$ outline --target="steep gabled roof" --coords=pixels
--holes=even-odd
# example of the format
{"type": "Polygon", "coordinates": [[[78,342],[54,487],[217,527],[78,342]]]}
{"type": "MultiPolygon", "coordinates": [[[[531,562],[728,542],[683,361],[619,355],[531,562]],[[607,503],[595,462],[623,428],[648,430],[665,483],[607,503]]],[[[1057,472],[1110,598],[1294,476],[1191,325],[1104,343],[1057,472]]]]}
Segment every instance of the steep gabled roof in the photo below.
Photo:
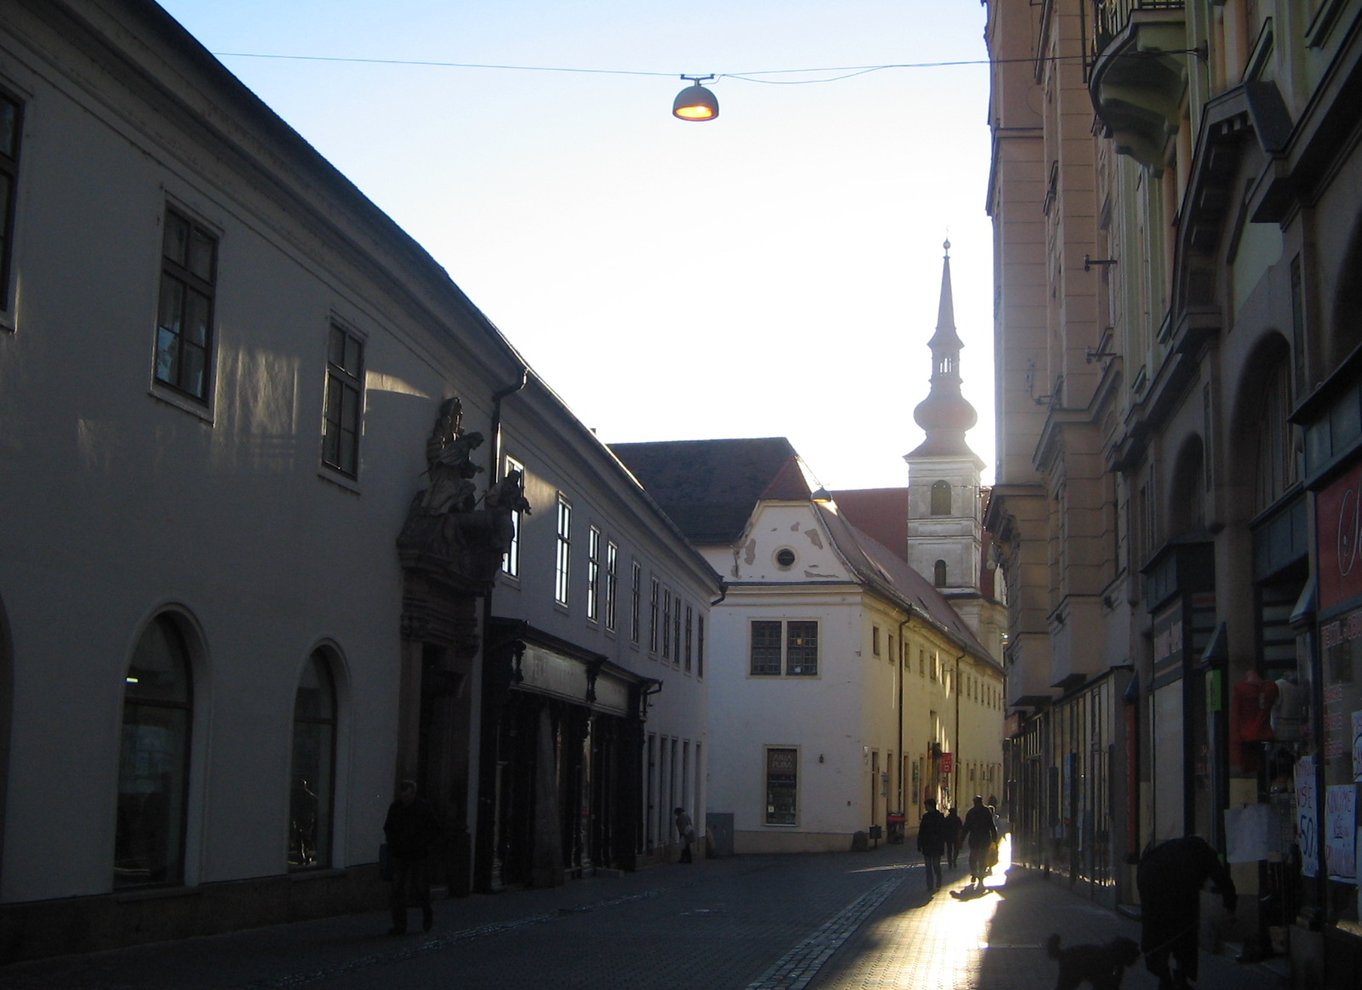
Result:
{"type": "Polygon", "coordinates": [[[899,488],[865,489],[833,492],[833,497],[843,517],[859,530],[867,534],[901,558],[907,560],[908,516],[909,512],[908,487],[899,488]]]}
{"type": "Polygon", "coordinates": [[[609,447],[693,544],[731,544],[741,535],[758,501],[763,498],[804,499],[812,497],[793,447],[786,438],[762,438],[620,443],[609,447]]]}
{"type": "Polygon", "coordinates": [[[979,660],[997,666],[996,662],[941,592],[900,557],[846,520],[836,508],[818,503],[813,503],[838,551],[860,579],[883,595],[910,607],[960,644],[963,649],[979,660]]]}

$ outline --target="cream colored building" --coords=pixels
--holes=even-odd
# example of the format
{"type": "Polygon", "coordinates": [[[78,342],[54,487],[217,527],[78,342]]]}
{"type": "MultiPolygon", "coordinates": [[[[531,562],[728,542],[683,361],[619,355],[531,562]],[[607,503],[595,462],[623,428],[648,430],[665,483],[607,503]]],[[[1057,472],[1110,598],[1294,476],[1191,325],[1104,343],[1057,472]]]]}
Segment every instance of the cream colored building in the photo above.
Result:
{"type": "Polygon", "coordinates": [[[1148,844],[1193,831],[1234,854],[1241,892],[1259,892],[1243,932],[1255,926],[1315,985],[1347,986],[1360,953],[1356,864],[1345,837],[1356,835],[1355,763],[1347,737],[1362,706],[1362,657],[1352,643],[1362,591],[1354,565],[1359,442],[1358,371],[1362,164],[1354,140],[1362,121],[1362,5],[1344,0],[989,0],[987,36],[992,65],[993,166],[988,198],[995,229],[999,474],[986,524],[996,540],[1009,591],[1009,790],[1021,858],[1062,869],[1110,899],[1134,900],[1133,861],[1148,844]],[[1270,816],[1273,840],[1240,851],[1245,817],[1270,816]],[[1315,915],[1318,931],[1295,922],[1315,915]]]}

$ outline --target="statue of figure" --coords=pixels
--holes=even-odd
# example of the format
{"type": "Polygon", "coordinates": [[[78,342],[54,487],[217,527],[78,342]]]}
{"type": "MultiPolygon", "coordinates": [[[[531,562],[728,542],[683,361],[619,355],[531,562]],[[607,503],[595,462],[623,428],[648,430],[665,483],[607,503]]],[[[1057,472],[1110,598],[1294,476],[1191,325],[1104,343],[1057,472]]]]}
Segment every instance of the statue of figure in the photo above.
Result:
{"type": "Polygon", "coordinates": [[[512,469],[500,481],[489,487],[485,497],[485,507],[491,511],[509,513],[518,511],[531,515],[530,504],[524,495],[524,485],[523,472],[519,469],[512,469]]]}
{"type": "Polygon", "coordinates": [[[472,453],[484,440],[478,432],[461,433],[462,410],[460,398],[454,397],[442,403],[426,447],[430,484],[421,500],[421,510],[432,515],[471,511],[476,502],[473,479],[483,468],[471,462],[472,453]]]}

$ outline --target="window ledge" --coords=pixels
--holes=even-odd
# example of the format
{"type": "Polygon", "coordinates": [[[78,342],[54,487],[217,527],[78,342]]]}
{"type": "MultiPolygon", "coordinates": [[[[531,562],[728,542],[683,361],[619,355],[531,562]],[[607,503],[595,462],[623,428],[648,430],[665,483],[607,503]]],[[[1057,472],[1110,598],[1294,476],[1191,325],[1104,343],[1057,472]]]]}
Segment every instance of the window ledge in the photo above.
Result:
{"type": "Polygon", "coordinates": [[[122,888],[114,891],[114,900],[118,903],[134,903],[143,901],[160,900],[190,896],[197,897],[201,895],[200,888],[181,884],[177,885],[151,886],[138,888],[122,888]]]}
{"type": "Polygon", "coordinates": [[[361,488],[357,479],[351,478],[322,464],[318,469],[317,475],[323,481],[331,484],[342,490],[355,495],[361,494],[361,488]]]}
{"type": "Polygon", "coordinates": [[[211,410],[208,406],[172,390],[161,386],[154,382],[148,389],[148,394],[152,399],[199,419],[209,426],[213,425],[213,415],[211,410]]]}
{"type": "Polygon", "coordinates": [[[299,867],[290,869],[287,875],[290,882],[303,882],[317,880],[332,879],[342,877],[347,874],[347,870],[337,867],[326,866],[322,867],[299,867]]]}

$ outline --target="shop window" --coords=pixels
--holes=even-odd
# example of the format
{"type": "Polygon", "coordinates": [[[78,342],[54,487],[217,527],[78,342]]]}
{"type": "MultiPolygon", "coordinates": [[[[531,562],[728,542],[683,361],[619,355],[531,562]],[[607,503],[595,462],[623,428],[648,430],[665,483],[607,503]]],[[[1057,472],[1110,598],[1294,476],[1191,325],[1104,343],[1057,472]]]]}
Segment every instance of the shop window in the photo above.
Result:
{"type": "Polygon", "coordinates": [[[798,753],[795,748],[773,748],[766,749],[766,794],[765,825],[796,825],[798,805],[798,753]]]}
{"type": "Polygon", "coordinates": [[[183,881],[192,694],[188,645],[174,619],[166,614],[153,620],[139,640],[125,678],[119,762],[117,816],[115,834],[114,883],[116,887],[157,884],[175,884],[183,881]]]}
{"type": "Polygon", "coordinates": [[[335,692],[327,655],[321,650],[312,653],[304,670],[296,693],[294,709],[288,849],[288,864],[291,869],[324,867],[330,864],[336,722],[335,692]]]}

